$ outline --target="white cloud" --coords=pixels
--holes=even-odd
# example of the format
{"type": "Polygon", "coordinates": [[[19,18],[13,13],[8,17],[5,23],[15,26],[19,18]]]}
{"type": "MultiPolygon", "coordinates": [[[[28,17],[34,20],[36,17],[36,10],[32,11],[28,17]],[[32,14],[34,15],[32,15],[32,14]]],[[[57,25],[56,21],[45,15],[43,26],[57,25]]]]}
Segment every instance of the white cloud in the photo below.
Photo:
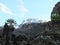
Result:
{"type": "Polygon", "coordinates": [[[17,15],[13,13],[5,4],[1,3],[0,4],[0,10],[5,13],[9,15],[17,15]]]}
{"type": "Polygon", "coordinates": [[[23,0],[17,0],[19,1],[19,5],[18,6],[21,12],[22,17],[23,16],[29,11],[24,5],[24,4],[23,0]]]}

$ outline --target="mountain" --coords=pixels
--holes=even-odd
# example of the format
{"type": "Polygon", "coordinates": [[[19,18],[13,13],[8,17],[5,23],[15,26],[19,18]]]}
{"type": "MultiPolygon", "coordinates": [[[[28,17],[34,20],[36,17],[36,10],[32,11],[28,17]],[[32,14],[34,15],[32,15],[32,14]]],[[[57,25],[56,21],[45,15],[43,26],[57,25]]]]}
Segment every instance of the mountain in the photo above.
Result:
{"type": "Polygon", "coordinates": [[[20,34],[24,34],[31,37],[34,37],[39,34],[46,29],[48,31],[50,28],[51,27],[50,22],[46,22],[44,23],[35,23],[25,24],[27,23],[24,24],[19,28],[14,31],[15,34],[19,35],[20,34]],[[45,28],[44,29],[44,27],[45,27],[45,28]]]}

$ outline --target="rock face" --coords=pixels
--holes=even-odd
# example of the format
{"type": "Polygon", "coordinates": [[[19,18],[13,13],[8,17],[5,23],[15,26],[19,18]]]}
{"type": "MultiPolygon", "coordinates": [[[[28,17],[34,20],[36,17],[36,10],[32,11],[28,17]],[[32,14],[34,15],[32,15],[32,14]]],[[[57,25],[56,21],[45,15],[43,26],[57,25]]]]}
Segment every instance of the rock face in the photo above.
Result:
{"type": "Polygon", "coordinates": [[[60,16],[60,2],[58,2],[54,7],[52,13],[58,13],[60,16]]]}
{"type": "Polygon", "coordinates": [[[12,28],[9,27],[7,23],[6,22],[3,29],[2,38],[2,45],[10,45],[11,40],[12,36],[12,32],[14,32],[10,30],[14,30],[12,26],[12,28]]]}
{"type": "Polygon", "coordinates": [[[51,21],[58,22],[60,22],[60,2],[58,2],[54,7],[51,13],[51,21]]]}

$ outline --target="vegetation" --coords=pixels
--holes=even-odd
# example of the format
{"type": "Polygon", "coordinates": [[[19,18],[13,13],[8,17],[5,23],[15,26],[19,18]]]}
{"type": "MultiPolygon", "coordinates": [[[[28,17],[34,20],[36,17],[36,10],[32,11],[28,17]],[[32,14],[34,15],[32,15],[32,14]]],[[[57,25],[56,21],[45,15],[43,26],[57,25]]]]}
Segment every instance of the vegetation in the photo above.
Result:
{"type": "Polygon", "coordinates": [[[8,19],[7,22],[10,28],[14,27],[15,24],[16,26],[16,21],[12,19],[8,19]]]}

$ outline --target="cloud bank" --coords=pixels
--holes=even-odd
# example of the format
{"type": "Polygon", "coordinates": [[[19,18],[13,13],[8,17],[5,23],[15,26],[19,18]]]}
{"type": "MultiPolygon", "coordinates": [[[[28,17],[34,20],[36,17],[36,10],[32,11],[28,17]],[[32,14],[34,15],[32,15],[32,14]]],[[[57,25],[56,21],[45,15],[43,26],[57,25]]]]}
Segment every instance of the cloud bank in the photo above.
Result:
{"type": "Polygon", "coordinates": [[[21,12],[22,17],[23,16],[29,11],[24,5],[24,1],[22,0],[17,0],[19,1],[19,5],[18,6],[21,12]]]}
{"type": "Polygon", "coordinates": [[[16,15],[11,11],[12,10],[8,8],[5,4],[1,3],[0,4],[0,10],[5,13],[9,15],[16,15]]]}

